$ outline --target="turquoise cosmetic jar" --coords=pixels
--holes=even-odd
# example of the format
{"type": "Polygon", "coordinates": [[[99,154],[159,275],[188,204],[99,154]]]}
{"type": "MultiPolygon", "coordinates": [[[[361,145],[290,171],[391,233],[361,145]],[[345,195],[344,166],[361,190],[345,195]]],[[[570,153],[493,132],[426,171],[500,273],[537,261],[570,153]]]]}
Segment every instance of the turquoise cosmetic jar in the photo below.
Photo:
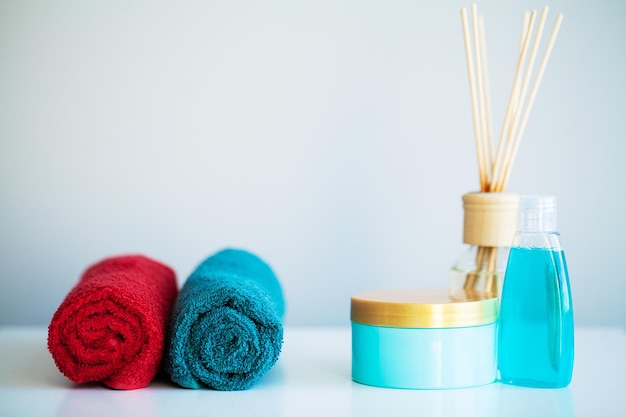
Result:
{"type": "Polygon", "coordinates": [[[382,290],[357,293],[351,297],[352,359],[352,378],[355,382],[380,387],[410,389],[447,389],[477,386],[494,382],[496,375],[497,358],[496,325],[499,301],[489,294],[476,291],[435,289],[429,290],[407,289],[403,290],[382,290]]]}

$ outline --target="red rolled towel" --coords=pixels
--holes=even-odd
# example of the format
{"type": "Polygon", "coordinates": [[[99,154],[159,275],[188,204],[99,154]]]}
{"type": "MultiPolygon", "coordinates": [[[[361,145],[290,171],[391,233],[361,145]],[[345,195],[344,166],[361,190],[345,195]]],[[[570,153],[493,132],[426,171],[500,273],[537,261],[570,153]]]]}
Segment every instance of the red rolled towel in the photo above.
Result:
{"type": "Polygon", "coordinates": [[[135,389],[147,386],[158,371],[163,353],[170,313],[177,295],[176,275],[169,267],[143,256],[135,255],[108,258],[92,266],[86,270],[75,287],[70,291],[53,316],[48,331],[48,348],[59,370],[68,378],[77,383],[100,381],[113,389],[135,389]]]}

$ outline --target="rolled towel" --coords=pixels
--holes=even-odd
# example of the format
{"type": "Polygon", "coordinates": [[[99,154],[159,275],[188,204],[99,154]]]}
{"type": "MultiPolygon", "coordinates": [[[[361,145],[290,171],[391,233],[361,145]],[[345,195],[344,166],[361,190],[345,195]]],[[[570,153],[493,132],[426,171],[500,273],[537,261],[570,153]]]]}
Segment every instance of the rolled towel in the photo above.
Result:
{"type": "Polygon", "coordinates": [[[268,372],[278,359],[282,344],[283,331],[281,319],[284,313],[284,303],[281,287],[271,268],[255,255],[242,250],[226,249],[206,259],[190,276],[181,290],[172,315],[169,346],[166,353],[165,368],[174,382],[183,387],[197,389],[203,386],[219,390],[241,390],[249,388],[268,372]]]}
{"type": "Polygon", "coordinates": [[[135,389],[147,386],[157,373],[163,355],[169,318],[177,293],[175,273],[169,267],[143,256],[134,255],[108,258],[88,268],[75,286],[67,295],[52,318],[48,331],[48,348],[59,370],[68,378],[77,383],[100,381],[113,389],[135,389]]]}

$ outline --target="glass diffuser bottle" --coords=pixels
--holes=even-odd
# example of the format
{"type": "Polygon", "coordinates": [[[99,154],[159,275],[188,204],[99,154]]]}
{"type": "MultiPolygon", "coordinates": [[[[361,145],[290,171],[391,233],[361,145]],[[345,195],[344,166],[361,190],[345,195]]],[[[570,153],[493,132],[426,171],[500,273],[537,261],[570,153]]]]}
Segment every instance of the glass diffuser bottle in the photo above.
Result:
{"type": "Polygon", "coordinates": [[[468,245],[452,267],[450,274],[450,285],[451,291],[461,289],[483,291],[498,297],[501,288],[507,261],[509,248],[516,230],[517,214],[519,196],[513,193],[495,192],[474,192],[463,195],[464,221],[463,242],[468,245]]]}

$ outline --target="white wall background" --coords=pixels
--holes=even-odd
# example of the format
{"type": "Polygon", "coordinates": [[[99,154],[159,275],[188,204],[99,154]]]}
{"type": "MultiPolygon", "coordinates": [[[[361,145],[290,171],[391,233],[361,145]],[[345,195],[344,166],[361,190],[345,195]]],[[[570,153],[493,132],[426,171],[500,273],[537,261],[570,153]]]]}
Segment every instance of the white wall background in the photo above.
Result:
{"type": "MultiPolygon", "coordinates": [[[[267,1],[0,1],[0,324],[45,324],[88,264],[115,253],[140,252],[173,266],[181,284],[203,258],[228,245],[255,251],[272,265],[282,281],[288,304],[287,324],[332,325],[348,323],[350,293],[367,289],[395,287],[446,287],[449,267],[461,250],[462,194],[479,188],[459,9],[470,1],[367,0],[267,1]]],[[[551,1],[550,29],[558,11],[566,15],[524,137],[508,190],[516,192],[556,194],[559,204],[559,226],[568,255],[577,324],[626,324],[624,260],[626,151],[626,1],[551,1]]],[[[501,122],[513,75],[522,14],[545,3],[489,0],[477,4],[485,18],[495,118],[501,122]]]]}

